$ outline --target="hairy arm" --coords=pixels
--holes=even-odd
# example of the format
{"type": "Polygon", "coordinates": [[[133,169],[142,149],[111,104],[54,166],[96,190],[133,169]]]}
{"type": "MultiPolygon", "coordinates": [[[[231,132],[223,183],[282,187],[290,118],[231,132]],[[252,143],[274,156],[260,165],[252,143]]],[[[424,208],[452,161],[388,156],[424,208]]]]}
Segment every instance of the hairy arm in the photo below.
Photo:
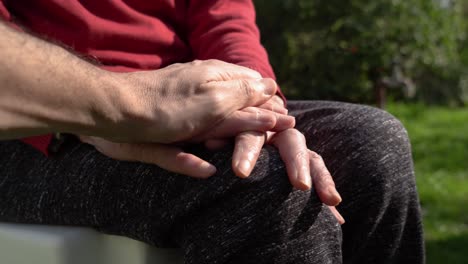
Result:
{"type": "Polygon", "coordinates": [[[104,71],[75,56],[63,48],[27,34],[15,30],[0,22],[0,139],[9,139],[54,132],[68,132],[88,134],[95,128],[95,124],[113,118],[113,106],[109,97],[108,88],[114,86],[113,79],[107,77],[104,71]]]}

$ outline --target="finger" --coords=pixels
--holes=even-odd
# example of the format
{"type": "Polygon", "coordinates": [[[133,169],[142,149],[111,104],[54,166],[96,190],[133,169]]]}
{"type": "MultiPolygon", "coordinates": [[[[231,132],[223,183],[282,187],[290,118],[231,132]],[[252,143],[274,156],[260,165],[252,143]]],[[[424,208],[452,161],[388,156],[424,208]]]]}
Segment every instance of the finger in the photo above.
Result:
{"type": "Polygon", "coordinates": [[[282,106],[284,109],[286,106],[285,101],[278,95],[276,95],[272,97],[270,101],[272,101],[279,106],[282,106]]]}
{"type": "Polygon", "coordinates": [[[249,131],[241,133],[236,137],[234,150],[232,158],[232,165],[234,173],[241,178],[245,178],[249,176],[253,169],[256,163],[260,153],[265,141],[265,133],[249,131]]]}
{"type": "MultiPolygon", "coordinates": [[[[106,149],[110,149],[114,147],[107,143],[110,143],[110,141],[105,140],[101,138],[97,137],[82,135],[78,135],[77,137],[81,142],[94,146],[95,149],[100,152],[106,155],[107,156],[111,157],[111,155],[108,155],[104,152],[107,152],[106,149]],[[103,149],[104,147],[104,151],[103,149]]],[[[113,144],[117,144],[119,143],[115,143],[113,144]]]]}
{"type": "Polygon", "coordinates": [[[216,168],[211,164],[192,154],[183,152],[180,148],[161,144],[143,144],[121,143],[116,143],[99,138],[93,137],[85,137],[84,139],[90,144],[96,147],[97,150],[105,155],[118,160],[131,161],[138,161],[140,162],[154,164],[169,171],[197,178],[206,178],[211,176],[216,172],[216,168]]]}
{"type": "Polygon", "coordinates": [[[229,140],[225,139],[209,139],[204,142],[205,147],[210,150],[218,150],[223,148],[227,145],[229,144],[229,140]]]}
{"type": "Polygon", "coordinates": [[[338,221],[340,225],[344,224],[345,222],[344,218],[342,216],[334,206],[329,206],[329,208],[334,216],[335,216],[338,221]]]}
{"type": "Polygon", "coordinates": [[[336,206],[342,201],[341,197],[337,191],[333,179],[324,162],[321,156],[314,152],[309,150],[310,170],[311,170],[312,180],[316,191],[322,202],[328,205],[332,206],[336,206]]]}
{"type": "Polygon", "coordinates": [[[284,115],[255,107],[249,107],[238,111],[236,111],[208,132],[204,132],[200,136],[194,137],[192,141],[201,141],[209,139],[218,139],[234,137],[235,136],[242,132],[249,131],[257,131],[261,132],[270,131],[281,131],[295,126],[295,117],[284,115]]]}
{"type": "MultiPolygon", "coordinates": [[[[223,148],[230,143],[230,140],[226,139],[208,139],[208,140],[204,142],[206,148],[210,150],[218,150],[222,148],[223,148]]],[[[264,141],[266,137],[266,142],[264,142],[262,146],[271,140],[271,139],[275,134],[275,132],[267,131],[269,132],[265,132],[264,139],[264,141]]],[[[237,158],[233,158],[234,161],[237,158]]]]}
{"type": "Polygon", "coordinates": [[[77,135],[78,138],[81,142],[89,144],[93,145],[92,144],[92,137],[84,135],[77,135]]]}
{"type": "Polygon", "coordinates": [[[224,89],[223,94],[225,94],[226,98],[230,98],[230,100],[223,100],[224,108],[233,111],[251,106],[258,106],[267,102],[277,91],[277,84],[273,79],[266,78],[262,79],[237,79],[228,81],[207,83],[206,85],[215,85],[219,89],[224,89]]]}
{"type": "Polygon", "coordinates": [[[267,110],[281,114],[287,115],[288,114],[288,110],[284,107],[280,105],[279,105],[271,100],[269,100],[269,101],[259,106],[259,108],[265,109],[267,110]]]}
{"type": "Polygon", "coordinates": [[[311,182],[309,158],[309,154],[304,135],[295,129],[289,129],[277,133],[272,139],[272,144],[276,146],[285,165],[291,184],[296,188],[300,190],[309,190],[311,187],[311,182]]]}
{"type": "MultiPolygon", "coordinates": [[[[275,124],[274,126],[269,128],[268,131],[282,131],[295,126],[295,117],[284,114],[277,113],[273,111],[262,109],[258,107],[248,107],[241,110],[242,112],[246,112],[251,114],[253,119],[253,117],[254,113],[257,117],[258,116],[260,112],[262,115],[270,115],[274,116],[275,120],[275,124]]],[[[267,130],[260,130],[251,129],[252,131],[256,131],[263,132],[267,130]]],[[[243,120],[247,121],[248,116],[244,116],[246,117],[243,120]]],[[[244,128],[242,132],[246,131],[250,131],[244,128]]],[[[240,125],[243,127],[243,125],[239,124],[240,125]]]]}
{"type": "MultiPolygon", "coordinates": [[[[139,155],[135,155],[139,161],[156,164],[160,167],[169,171],[197,178],[207,178],[216,173],[216,169],[213,165],[202,159],[190,153],[183,152],[180,148],[161,144],[145,144],[143,149],[137,146],[139,155]]],[[[142,144],[135,144],[140,145],[142,144]]]]}

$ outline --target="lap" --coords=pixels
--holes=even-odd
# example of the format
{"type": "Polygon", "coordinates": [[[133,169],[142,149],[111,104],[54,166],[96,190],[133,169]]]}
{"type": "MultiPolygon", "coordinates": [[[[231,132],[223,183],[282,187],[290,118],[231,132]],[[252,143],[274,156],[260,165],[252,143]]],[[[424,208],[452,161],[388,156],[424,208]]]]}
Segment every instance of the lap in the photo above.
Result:
{"type": "MultiPolygon", "coordinates": [[[[259,214],[269,216],[286,202],[295,204],[300,208],[310,208],[309,213],[318,215],[322,209],[321,203],[313,193],[296,191],[290,185],[282,162],[276,150],[270,146],[264,147],[251,177],[244,179],[236,178],[231,169],[232,147],[213,153],[196,147],[192,150],[219,168],[217,174],[208,180],[198,180],[166,171],[152,165],[112,160],[100,154],[90,146],[73,141],[55,157],[46,158],[29,147],[16,141],[0,142],[0,220],[20,222],[37,222],[45,217],[49,223],[92,226],[113,233],[125,233],[126,229],[144,229],[143,225],[153,225],[150,229],[160,232],[158,238],[169,241],[155,241],[146,233],[129,235],[152,244],[167,245],[173,243],[174,236],[169,234],[176,228],[183,231],[187,220],[215,207],[212,217],[203,217],[204,226],[214,221],[235,217],[248,219],[253,207],[258,208],[258,204],[265,204],[259,214]],[[33,201],[24,204],[24,199],[33,201]]],[[[401,125],[389,115],[373,108],[334,102],[289,102],[290,113],[297,117],[297,126],[307,137],[309,148],[321,154],[335,179],[337,187],[344,199],[343,208],[347,220],[352,217],[352,202],[372,194],[365,186],[375,186],[375,181],[383,181],[375,171],[382,170],[381,166],[395,166],[385,162],[375,163],[384,156],[381,144],[398,137],[405,130],[394,128],[401,125]],[[355,194],[363,191],[364,196],[355,194]]],[[[323,217],[334,219],[327,211],[323,217]]],[[[259,223],[252,223],[252,228],[259,228],[259,223]]]]}

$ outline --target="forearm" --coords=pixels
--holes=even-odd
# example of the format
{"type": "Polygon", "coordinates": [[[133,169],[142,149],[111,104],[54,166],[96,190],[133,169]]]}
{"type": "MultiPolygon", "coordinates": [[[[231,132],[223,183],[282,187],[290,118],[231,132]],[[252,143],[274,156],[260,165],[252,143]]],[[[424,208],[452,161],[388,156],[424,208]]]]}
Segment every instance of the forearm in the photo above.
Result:
{"type": "Polygon", "coordinates": [[[53,132],[66,132],[91,134],[96,128],[96,124],[106,119],[112,119],[113,107],[110,103],[108,89],[113,85],[112,81],[105,72],[56,45],[41,40],[27,34],[18,32],[0,23],[0,139],[8,139],[53,132]]]}

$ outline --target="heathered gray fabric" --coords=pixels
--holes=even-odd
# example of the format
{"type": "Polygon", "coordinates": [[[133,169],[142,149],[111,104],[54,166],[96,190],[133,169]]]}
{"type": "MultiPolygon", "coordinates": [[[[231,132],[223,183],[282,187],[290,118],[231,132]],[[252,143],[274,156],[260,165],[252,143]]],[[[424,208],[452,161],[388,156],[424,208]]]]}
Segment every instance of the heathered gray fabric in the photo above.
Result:
{"type": "Polygon", "coordinates": [[[0,141],[0,220],[14,222],[90,226],[103,232],[126,236],[161,247],[178,246],[184,250],[186,263],[297,263],[424,263],[424,248],[419,204],[416,189],[408,137],[401,123],[385,112],[366,106],[324,101],[289,102],[290,113],[297,117],[297,127],[306,135],[309,148],[323,156],[344,201],[337,207],[347,222],[340,227],[328,208],[322,205],[314,192],[297,191],[291,187],[282,162],[276,150],[270,146],[264,147],[251,177],[242,180],[234,176],[231,169],[232,146],[216,153],[210,153],[197,146],[191,150],[212,162],[218,169],[217,175],[207,180],[198,180],[168,172],[152,165],[115,161],[100,154],[90,146],[71,140],[54,158],[46,158],[30,147],[18,141],[0,141]]]}

